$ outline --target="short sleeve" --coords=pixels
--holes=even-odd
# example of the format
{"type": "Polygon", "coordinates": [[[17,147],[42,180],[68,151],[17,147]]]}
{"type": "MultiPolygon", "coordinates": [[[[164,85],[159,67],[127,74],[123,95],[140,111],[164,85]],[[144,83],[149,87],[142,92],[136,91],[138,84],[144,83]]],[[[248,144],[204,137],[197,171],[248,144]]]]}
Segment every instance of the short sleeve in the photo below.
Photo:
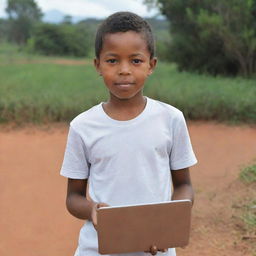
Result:
{"type": "Polygon", "coordinates": [[[74,179],[87,179],[89,175],[89,165],[88,158],[86,150],[85,145],[80,135],[76,132],[72,126],[70,126],[69,132],[68,134],[67,143],[65,151],[64,158],[60,173],[63,176],[74,179]]]}
{"type": "Polygon", "coordinates": [[[187,168],[197,163],[197,160],[193,151],[185,119],[181,111],[180,113],[175,120],[175,122],[173,130],[173,142],[171,151],[170,156],[170,166],[171,170],[176,170],[180,169],[187,168]]]}

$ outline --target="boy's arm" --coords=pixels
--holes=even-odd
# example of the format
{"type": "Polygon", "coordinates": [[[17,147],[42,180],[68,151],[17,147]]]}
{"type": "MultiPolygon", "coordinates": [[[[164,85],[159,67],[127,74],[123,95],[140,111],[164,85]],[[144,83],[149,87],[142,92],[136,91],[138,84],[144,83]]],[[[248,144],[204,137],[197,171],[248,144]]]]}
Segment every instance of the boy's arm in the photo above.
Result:
{"type": "Polygon", "coordinates": [[[96,229],[97,221],[97,208],[108,205],[104,203],[97,203],[87,199],[86,197],[87,179],[70,179],[69,177],[68,182],[67,189],[66,206],[69,212],[74,216],[80,219],[86,219],[92,221],[96,229]]]}
{"type": "Polygon", "coordinates": [[[193,189],[190,178],[189,168],[183,168],[185,169],[176,170],[172,170],[171,172],[173,185],[173,189],[172,200],[177,200],[188,199],[192,201],[192,205],[194,201],[194,194],[193,189]]]}

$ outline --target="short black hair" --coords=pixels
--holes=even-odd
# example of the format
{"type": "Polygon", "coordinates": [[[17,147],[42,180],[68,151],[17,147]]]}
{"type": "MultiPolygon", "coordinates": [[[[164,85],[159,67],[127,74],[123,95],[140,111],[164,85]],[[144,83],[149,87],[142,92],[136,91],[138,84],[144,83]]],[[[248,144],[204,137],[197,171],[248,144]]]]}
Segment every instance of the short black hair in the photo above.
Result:
{"type": "Polygon", "coordinates": [[[150,54],[150,59],[154,58],[155,52],[155,45],[154,38],[151,27],[148,22],[136,14],[131,12],[116,12],[108,17],[99,27],[96,34],[95,43],[95,55],[99,60],[100,53],[103,47],[104,38],[107,34],[111,34],[121,32],[134,31],[138,33],[141,33],[144,38],[147,45],[148,50],[150,54]]]}

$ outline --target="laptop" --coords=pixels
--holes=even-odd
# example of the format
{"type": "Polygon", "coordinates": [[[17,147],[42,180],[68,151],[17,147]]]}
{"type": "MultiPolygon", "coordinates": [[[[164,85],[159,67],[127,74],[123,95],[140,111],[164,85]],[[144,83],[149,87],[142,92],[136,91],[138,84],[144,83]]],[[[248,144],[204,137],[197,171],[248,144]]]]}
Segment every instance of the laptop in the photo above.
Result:
{"type": "Polygon", "coordinates": [[[100,254],[110,254],[149,251],[150,247],[154,245],[161,249],[186,246],[189,241],[192,202],[189,200],[176,200],[172,201],[157,203],[131,205],[110,207],[103,207],[98,209],[97,216],[98,247],[100,254]]]}

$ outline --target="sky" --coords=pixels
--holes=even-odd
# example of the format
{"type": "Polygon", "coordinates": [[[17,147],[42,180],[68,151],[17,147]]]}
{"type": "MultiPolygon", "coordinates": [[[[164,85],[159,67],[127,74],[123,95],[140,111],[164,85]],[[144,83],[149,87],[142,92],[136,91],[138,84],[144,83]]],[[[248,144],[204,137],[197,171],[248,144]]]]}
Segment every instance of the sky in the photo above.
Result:
{"type": "MultiPolygon", "coordinates": [[[[60,11],[65,14],[73,16],[81,16],[87,18],[87,17],[104,18],[113,13],[117,11],[130,11],[134,12],[143,17],[150,17],[154,16],[157,12],[156,10],[149,11],[145,5],[143,5],[143,0],[71,0],[35,0],[43,12],[44,13],[50,10],[56,10],[60,11]]],[[[6,17],[5,10],[7,0],[0,0],[0,17],[6,17]]]]}

